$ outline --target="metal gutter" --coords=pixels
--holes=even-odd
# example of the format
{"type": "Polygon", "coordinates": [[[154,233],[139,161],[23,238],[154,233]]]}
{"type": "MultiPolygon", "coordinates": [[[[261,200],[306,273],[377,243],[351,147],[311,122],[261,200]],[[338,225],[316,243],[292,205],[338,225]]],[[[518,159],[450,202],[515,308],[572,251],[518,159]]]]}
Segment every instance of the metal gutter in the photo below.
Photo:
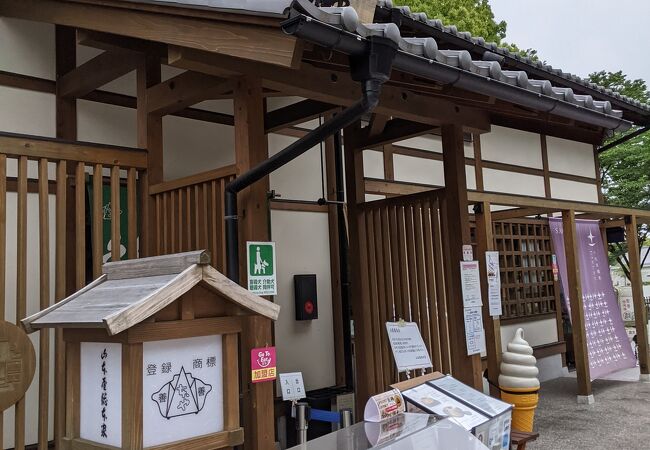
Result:
{"type": "Polygon", "coordinates": [[[650,126],[646,126],[641,128],[618,139],[602,147],[598,148],[597,152],[600,154],[609,150],[628,141],[637,137],[649,131],[650,131],[650,126]]]}

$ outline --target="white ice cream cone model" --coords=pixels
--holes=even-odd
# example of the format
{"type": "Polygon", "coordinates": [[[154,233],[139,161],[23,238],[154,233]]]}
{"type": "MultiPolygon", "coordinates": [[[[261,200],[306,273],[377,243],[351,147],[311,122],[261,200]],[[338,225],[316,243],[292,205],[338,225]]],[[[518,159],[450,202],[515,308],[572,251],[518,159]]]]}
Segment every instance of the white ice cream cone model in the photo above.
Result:
{"type": "Polygon", "coordinates": [[[514,338],[507,346],[507,351],[503,353],[499,381],[502,400],[513,405],[512,428],[519,431],[532,432],[535,411],[539,400],[538,392],[540,387],[538,376],[539,371],[536,365],[536,359],[533,355],[533,349],[524,338],[524,330],[520,327],[516,332],[514,338]]]}

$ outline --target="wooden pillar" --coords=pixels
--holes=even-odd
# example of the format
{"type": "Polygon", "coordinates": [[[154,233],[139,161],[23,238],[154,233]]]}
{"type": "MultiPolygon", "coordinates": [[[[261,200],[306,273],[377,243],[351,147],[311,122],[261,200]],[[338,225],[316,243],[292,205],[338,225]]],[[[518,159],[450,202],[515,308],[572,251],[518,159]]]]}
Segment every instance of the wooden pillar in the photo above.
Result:
{"type": "MultiPolygon", "coordinates": [[[[74,173],[75,164],[67,164],[57,176],[57,183],[63,183],[63,186],[57,185],[57,202],[61,202],[57,208],[57,214],[61,214],[61,218],[57,221],[57,227],[64,221],[66,231],[60,233],[57,229],[56,256],[57,266],[63,261],[63,268],[57,267],[57,281],[55,301],[60,301],[67,295],[75,291],[76,279],[74,268],[76,264],[75,255],[75,213],[74,188],[68,183],[69,175],[74,173]],[[71,200],[65,202],[65,197],[71,200]],[[63,269],[64,273],[58,272],[63,269]]],[[[55,330],[55,359],[54,426],[54,437],[56,448],[62,448],[62,440],[65,435],[65,382],[66,352],[62,334],[62,330],[55,330]]],[[[57,80],[72,70],[76,68],[76,34],[74,29],[56,25],[55,30],[55,67],[57,80]]],[[[77,103],[75,98],[62,98],[57,92],[55,105],[56,111],[56,137],[67,140],[73,141],[77,139],[77,103]]]]}
{"type": "Polygon", "coordinates": [[[362,417],[363,409],[368,398],[376,393],[380,387],[373,374],[375,361],[381,355],[375,355],[372,349],[372,332],[370,323],[365,319],[371,317],[370,299],[367,287],[369,283],[368,272],[368,256],[365,246],[367,240],[364,215],[358,210],[358,204],[365,201],[363,153],[354,146],[355,136],[360,130],[360,123],[358,122],[344,130],[344,137],[346,184],[350,249],[349,256],[351,275],[351,303],[355,334],[355,357],[356,379],[355,387],[356,417],[362,417]]]}
{"type": "MultiPolygon", "coordinates": [[[[241,370],[243,398],[242,402],[243,420],[245,436],[244,448],[258,450],[275,448],[273,403],[274,395],[274,383],[251,383],[250,358],[250,349],[273,344],[271,323],[267,320],[259,317],[251,317],[248,321],[242,336],[241,370]]],[[[249,77],[242,77],[235,81],[234,99],[235,155],[237,176],[241,174],[268,158],[268,145],[264,125],[264,101],[261,80],[249,77]]],[[[246,256],[245,247],[246,241],[267,241],[269,237],[269,215],[267,195],[269,188],[268,176],[238,194],[240,275],[242,285],[246,284],[246,256]]]]}
{"type": "Polygon", "coordinates": [[[629,216],[625,218],[626,238],[628,247],[629,259],[629,266],[633,299],[638,350],[640,370],[640,376],[643,381],[650,381],[650,356],[648,344],[648,338],[647,311],[644,300],[640,258],[640,251],[638,239],[638,233],[636,216],[629,216]]]}
{"type": "Polygon", "coordinates": [[[140,221],[140,236],[141,248],[140,256],[153,256],[157,247],[154,241],[156,236],[152,228],[158,225],[152,222],[155,209],[155,203],[149,194],[149,186],[163,181],[163,142],[162,117],[150,114],[147,105],[147,89],[161,82],[161,71],[159,59],[152,57],[144,57],[137,69],[137,139],[138,147],[146,149],[148,153],[146,174],[142,175],[140,181],[141,191],[140,208],[141,214],[140,221]]]}
{"type": "Polygon", "coordinates": [[[483,318],[485,330],[486,348],[488,367],[488,378],[493,385],[490,385],[490,391],[492,396],[500,398],[500,392],[497,387],[500,368],[502,350],[500,324],[500,316],[491,317],[489,312],[488,291],[489,291],[487,271],[487,265],[485,253],[495,249],[490,205],[489,201],[478,204],[479,207],[475,215],[476,220],[477,258],[479,262],[482,294],[483,302],[483,318]]]}
{"type": "MultiPolygon", "coordinates": [[[[234,91],[235,162],[237,177],[268,158],[268,141],[265,132],[264,122],[265,110],[261,79],[250,77],[241,77],[236,80],[234,91]]],[[[269,239],[269,208],[268,204],[269,178],[266,177],[238,194],[239,219],[240,267],[240,282],[244,285],[246,281],[246,254],[245,247],[246,241],[264,241],[269,239]]]]}
{"type": "Polygon", "coordinates": [[[275,383],[269,382],[252,384],[251,379],[251,364],[250,351],[254,348],[259,348],[272,345],[272,336],[271,321],[261,316],[247,316],[241,336],[242,340],[241,350],[242,384],[243,397],[242,402],[244,436],[244,448],[254,450],[275,450],[274,416],[274,405],[275,383]]]}
{"type": "Polygon", "coordinates": [[[567,274],[569,291],[568,295],[570,302],[573,336],[573,340],[578,386],[578,403],[593,403],[593,399],[587,348],[580,269],[576,231],[575,210],[562,211],[564,243],[566,256],[567,274]]]}
{"type": "Polygon", "coordinates": [[[482,380],[480,355],[467,356],[464,320],[464,308],[461,287],[460,263],[462,259],[462,247],[471,243],[469,220],[463,136],[463,129],[456,125],[443,125],[442,130],[443,160],[444,164],[445,191],[442,210],[443,216],[443,237],[447,259],[445,271],[447,281],[445,284],[447,297],[450,341],[456,344],[451,347],[452,374],[465,383],[482,391],[482,380]]]}

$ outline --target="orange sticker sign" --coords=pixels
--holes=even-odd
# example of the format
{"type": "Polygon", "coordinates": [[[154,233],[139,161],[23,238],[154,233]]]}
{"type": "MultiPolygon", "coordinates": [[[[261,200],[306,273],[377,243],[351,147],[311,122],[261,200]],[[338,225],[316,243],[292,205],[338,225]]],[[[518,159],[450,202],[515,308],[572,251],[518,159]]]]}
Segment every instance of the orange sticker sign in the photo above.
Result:
{"type": "Polygon", "coordinates": [[[251,364],[252,382],[255,383],[276,380],[276,351],[275,347],[267,347],[263,348],[251,349],[251,364]]]}

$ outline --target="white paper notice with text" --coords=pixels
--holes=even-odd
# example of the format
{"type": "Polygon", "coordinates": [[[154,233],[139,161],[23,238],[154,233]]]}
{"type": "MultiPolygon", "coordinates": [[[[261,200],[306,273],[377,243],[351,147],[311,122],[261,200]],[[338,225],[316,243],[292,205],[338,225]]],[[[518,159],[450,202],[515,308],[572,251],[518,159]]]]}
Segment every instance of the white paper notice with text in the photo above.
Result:
{"type": "Polygon", "coordinates": [[[490,316],[498,316],[502,315],[501,280],[500,276],[499,253],[496,251],[485,252],[487,273],[488,293],[488,300],[490,316]]]}
{"type": "Polygon", "coordinates": [[[463,302],[465,308],[474,307],[480,307],[482,304],[481,296],[480,279],[479,265],[478,261],[465,261],[460,262],[461,272],[461,279],[463,302]]]}

